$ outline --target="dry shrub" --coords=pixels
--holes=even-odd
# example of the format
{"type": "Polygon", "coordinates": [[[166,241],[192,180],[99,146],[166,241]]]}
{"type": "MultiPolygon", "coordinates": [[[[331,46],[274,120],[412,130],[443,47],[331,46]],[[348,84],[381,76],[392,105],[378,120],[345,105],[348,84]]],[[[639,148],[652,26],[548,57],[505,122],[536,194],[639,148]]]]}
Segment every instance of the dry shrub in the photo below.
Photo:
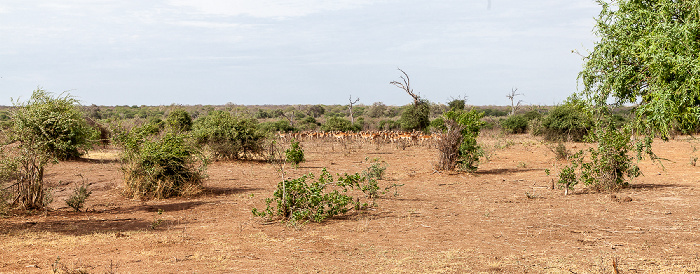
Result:
{"type": "Polygon", "coordinates": [[[454,170],[457,164],[459,157],[459,149],[463,139],[461,132],[464,127],[452,120],[448,120],[444,122],[447,129],[441,140],[438,140],[437,144],[439,152],[439,158],[436,167],[439,170],[454,170]]]}

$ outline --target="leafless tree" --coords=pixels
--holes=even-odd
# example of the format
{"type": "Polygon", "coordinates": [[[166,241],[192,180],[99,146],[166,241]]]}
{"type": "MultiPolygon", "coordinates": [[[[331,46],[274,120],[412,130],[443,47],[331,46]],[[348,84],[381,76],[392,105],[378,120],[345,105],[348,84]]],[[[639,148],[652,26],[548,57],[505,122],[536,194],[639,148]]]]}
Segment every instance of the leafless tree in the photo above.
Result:
{"type": "Polygon", "coordinates": [[[414,105],[418,106],[420,103],[420,96],[416,94],[410,86],[410,79],[406,72],[405,73],[402,69],[398,68],[398,70],[402,72],[403,76],[400,76],[401,82],[397,81],[393,81],[389,83],[400,88],[409,94],[414,100],[414,105]]]}
{"type": "Polygon", "coordinates": [[[511,100],[511,111],[509,115],[513,115],[519,107],[520,105],[523,101],[521,100],[518,101],[516,105],[515,101],[515,97],[523,95],[522,93],[515,93],[517,92],[517,88],[512,88],[511,93],[505,96],[511,100]]]}
{"type": "Polygon", "coordinates": [[[348,106],[350,114],[351,120],[351,124],[354,125],[354,117],[353,108],[354,104],[356,104],[360,99],[358,98],[357,97],[355,101],[352,100],[352,95],[350,95],[349,102],[349,106],[348,106]]]}

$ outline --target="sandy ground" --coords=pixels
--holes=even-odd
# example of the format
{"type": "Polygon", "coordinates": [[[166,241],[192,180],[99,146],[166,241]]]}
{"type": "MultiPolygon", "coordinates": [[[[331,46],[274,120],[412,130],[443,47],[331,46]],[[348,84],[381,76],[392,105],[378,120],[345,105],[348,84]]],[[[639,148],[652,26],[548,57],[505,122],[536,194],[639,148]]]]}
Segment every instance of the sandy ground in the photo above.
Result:
{"type": "MultiPolygon", "coordinates": [[[[319,224],[291,225],[267,221],[251,214],[251,208],[264,208],[264,198],[271,196],[281,176],[276,166],[260,162],[217,162],[210,165],[204,193],[195,197],[148,201],[126,199],[120,194],[123,184],[120,166],[114,159],[115,151],[93,151],[88,156],[91,160],[61,163],[48,168],[46,180],[52,188],[54,201],[47,212],[13,212],[0,220],[0,272],[20,272],[157,273],[192,272],[196,273],[393,272],[430,273],[613,273],[615,267],[622,273],[681,273],[700,272],[699,246],[700,208],[700,168],[691,164],[698,141],[687,138],[655,143],[656,154],[667,159],[663,168],[646,160],[640,163],[644,176],[634,180],[631,188],[615,193],[589,193],[580,186],[574,195],[564,196],[561,189],[550,189],[555,176],[547,176],[544,170],[560,168],[565,162],[555,162],[553,153],[539,140],[526,135],[506,136],[493,134],[479,139],[489,156],[476,173],[434,172],[437,149],[418,145],[402,149],[396,145],[310,141],[302,142],[308,160],[297,169],[288,168],[286,177],[296,177],[311,172],[318,174],[324,166],[332,173],[359,172],[369,166],[371,159],[378,158],[388,163],[385,179],[379,182],[382,187],[399,184],[398,195],[386,194],[377,201],[378,206],[365,212],[348,214],[319,224]],[[75,184],[87,182],[93,192],[87,203],[88,212],[73,212],[64,202],[75,184]]],[[[587,145],[568,143],[568,149],[579,149],[587,145]]]]}

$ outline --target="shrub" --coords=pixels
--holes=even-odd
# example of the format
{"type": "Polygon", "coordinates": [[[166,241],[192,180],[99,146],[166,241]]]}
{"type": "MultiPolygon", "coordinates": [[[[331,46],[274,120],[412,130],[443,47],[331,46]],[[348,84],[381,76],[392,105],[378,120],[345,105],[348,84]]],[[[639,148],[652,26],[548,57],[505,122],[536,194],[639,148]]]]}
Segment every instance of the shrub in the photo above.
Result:
{"type": "Polygon", "coordinates": [[[285,151],[286,161],[294,165],[294,166],[298,166],[298,164],[305,161],[304,153],[298,141],[297,141],[293,139],[292,138],[290,148],[285,151]]]}
{"type": "Polygon", "coordinates": [[[155,198],[159,199],[193,194],[199,191],[203,180],[207,162],[195,146],[185,141],[185,136],[173,133],[166,133],[163,137],[157,137],[143,138],[143,136],[135,135],[126,138],[122,169],[124,173],[126,186],[125,193],[129,197],[146,199],[155,198]]]}
{"type": "Polygon", "coordinates": [[[569,140],[578,142],[583,141],[585,136],[589,133],[593,125],[593,120],[591,112],[587,108],[584,102],[574,98],[568,100],[562,105],[558,106],[551,110],[547,116],[542,119],[542,130],[537,132],[542,134],[546,139],[556,141],[565,140],[569,140]]]}
{"type": "Polygon", "coordinates": [[[379,123],[379,130],[396,130],[401,129],[401,125],[399,121],[390,120],[386,119],[388,120],[381,120],[379,123]]]}
{"type": "MultiPolygon", "coordinates": [[[[582,182],[593,190],[598,191],[614,191],[629,185],[628,178],[635,178],[641,175],[638,166],[633,163],[633,158],[628,154],[633,147],[631,137],[632,132],[630,127],[626,127],[621,130],[615,127],[614,123],[606,120],[605,124],[595,131],[591,137],[598,141],[598,147],[582,150],[570,157],[573,161],[572,165],[563,169],[559,176],[560,178],[559,182],[567,188],[572,188],[577,182],[582,182]],[[580,176],[576,177],[575,170],[579,170],[580,176]]],[[[650,148],[652,138],[647,138],[645,142],[637,144],[638,157],[641,157],[642,151],[646,148],[650,148]]],[[[654,155],[649,151],[649,155],[654,155]]]]}
{"type": "Polygon", "coordinates": [[[422,100],[415,104],[406,106],[404,110],[401,115],[400,121],[402,130],[409,131],[416,130],[421,131],[427,128],[430,124],[429,118],[430,110],[430,105],[428,101],[422,100]]]}
{"type": "Polygon", "coordinates": [[[506,133],[514,134],[525,133],[527,130],[528,123],[528,119],[523,115],[512,115],[507,118],[500,121],[501,126],[506,133]]]}
{"type": "Polygon", "coordinates": [[[377,196],[379,187],[375,178],[361,175],[357,173],[352,175],[346,174],[338,176],[337,182],[324,167],[320,176],[309,184],[306,180],[314,180],[315,176],[311,173],[295,179],[284,180],[278,184],[277,190],[273,193],[273,197],[265,200],[266,208],[260,212],[255,208],[251,209],[254,215],[271,219],[277,217],[284,221],[309,221],[320,222],[337,215],[344,214],[351,210],[361,210],[375,205],[374,200],[377,196]],[[365,194],[363,198],[350,196],[352,190],[358,190],[365,194]]]}
{"type": "MultiPolygon", "coordinates": [[[[288,132],[297,131],[297,129],[291,125],[289,121],[285,120],[276,120],[278,121],[260,123],[258,128],[262,131],[267,132],[288,132]]],[[[309,118],[313,118],[309,116],[309,118]]]]}
{"type": "Polygon", "coordinates": [[[321,127],[323,131],[357,131],[361,130],[361,126],[360,128],[358,124],[354,125],[348,120],[343,118],[337,117],[331,117],[326,120],[326,121],[321,127]]]}
{"type": "Polygon", "coordinates": [[[192,128],[192,119],[190,115],[186,110],[182,109],[177,109],[170,112],[166,120],[167,125],[173,130],[179,132],[189,132],[192,128]]]}
{"type": "Polygon", "coordinates": [[[215,111],[206,116],[196,120],[193,132],[195,139],[199,144],[208,146],[213,152],[215,158],[222,159],[248,159],[255,155],[261,155],[264,151],[264,145],[265,135],[258,129],[258,125],[255,120],[234,118],[229,112],[219,111],[215,111]]]}
{"type": "Polygon", "coordinates": [[[98,132],[88,126],[76,100],[69,95],[54,97],[50,93],[37,88],[26,103],[14,102],[15,106],[11,111],[12,122],[9,129],[5,132],[7,140],[3,145],[0,151],[0,175],[4,181],[15,181],[14,195],[13,200],[25,209],[42,209],[46,204],[47,194],[44,189],[43,178],[45,167],[48,163],[60,160],[80,157],[81,150],[88,149],[98,132]]]}
{"type": "Polygon", "coordinates": [[[90,196],[92,192],[88,190],[87,185],[83,184],[74,189],[72,195],[69,196],[65,201],[67,205],[74,209],[74,210],[79,212],[83,207],[86,200],[90,196]]]}
{"type": "Polygon", "coordinates": [[[458,111],[464,110],[466,100],[462,99],[454,99],[448,103],[449,110],[458,111]]]}
{"type": "Polygon", "coordinates": [[[437,168],[441,170],[452,170],[458,167],[462,170],[469,171],[474,171],[477,169],[479,160],[483,153],[476,140],[483,124],[480,120],[484,114],[473,109],[471,111],[465,112],[447,111],[444,115],[446,129],[442,139],[438,142],[439,156],[437,168]]]}

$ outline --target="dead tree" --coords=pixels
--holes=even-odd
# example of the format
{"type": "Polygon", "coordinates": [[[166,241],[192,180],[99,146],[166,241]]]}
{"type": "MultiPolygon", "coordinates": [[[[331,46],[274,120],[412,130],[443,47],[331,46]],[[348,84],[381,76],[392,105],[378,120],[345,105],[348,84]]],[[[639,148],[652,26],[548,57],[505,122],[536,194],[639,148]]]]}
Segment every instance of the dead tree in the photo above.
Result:
{"type": "Polygon", "coordinates": [[[405,72],[399,68],[397,69],[402,72],[404,76],[400,76],[401,81],[403,82],[395,81],[390,82],[390,84],[394,85],[400,88],[409,94],[414,100],[414,105],[417,106],[420,104],[420,96],[414,93],[410,86],[410,79],[406,72],[405,72]]]}
{"type": "Polygon", "coordinates": [[[360,99],[358,98],[357,97],[355,101],[352,100],[352,95],[350,95],[349,102],[349,109],[351,121],[351,124],[354,125],[354,121],[353,108],[354,104],[356,104],[360,99]]]}
{"type": "Polygon", "coordinates": [[[520,93],[515,93],[517,92],[517,88],[512,88],[511,93],[505,96],[511,100],[511,111],[509,115],[514,115],[517,109],[523,101],[521,100],[518,101],[517,104],[513,101],[516,96],[520,96],[524,94],[520,93]]]}

